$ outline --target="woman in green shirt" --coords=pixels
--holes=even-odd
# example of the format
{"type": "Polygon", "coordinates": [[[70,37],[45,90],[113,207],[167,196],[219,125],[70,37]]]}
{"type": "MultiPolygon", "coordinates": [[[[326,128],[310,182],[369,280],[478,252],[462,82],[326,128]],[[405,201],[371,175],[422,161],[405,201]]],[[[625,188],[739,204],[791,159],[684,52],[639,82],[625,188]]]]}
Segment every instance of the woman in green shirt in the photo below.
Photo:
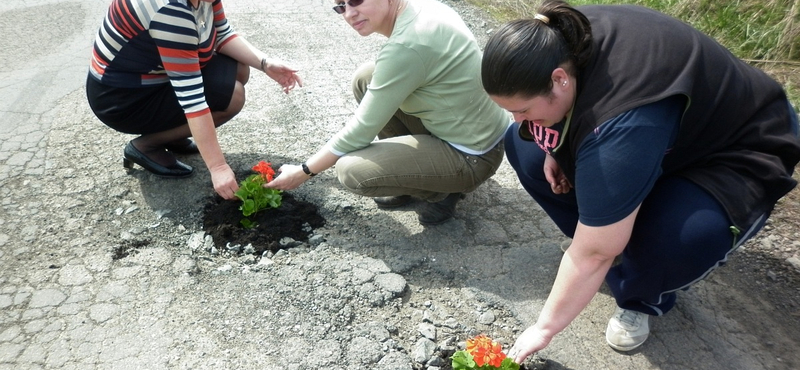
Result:
{"type": "Polygon", "coordinates": [[[458,14],[446,5],[433,0],[336,0],[334,8],[363,37],[376,32],[389,38],[375,61],[365,64],[357,70],[353,83],[354,93],[359,104],[354,116],[328,143],[302,165],[284,165],[279,169],[280,175],[267,186],[284,190],[296,188],[312,176],[335,165],[339,181],[349,190],[357,194],[373,197],[380,208],[398,207],[418,199],[427,201],[419,211],[419,221],[424,225],[440,224],[452,218],[458,201],[493,175],[503,160],[503,135],[511,121],[509,115],[490,100],[483,90],[480,80],[481,51],[473,35],[458,14]]]}

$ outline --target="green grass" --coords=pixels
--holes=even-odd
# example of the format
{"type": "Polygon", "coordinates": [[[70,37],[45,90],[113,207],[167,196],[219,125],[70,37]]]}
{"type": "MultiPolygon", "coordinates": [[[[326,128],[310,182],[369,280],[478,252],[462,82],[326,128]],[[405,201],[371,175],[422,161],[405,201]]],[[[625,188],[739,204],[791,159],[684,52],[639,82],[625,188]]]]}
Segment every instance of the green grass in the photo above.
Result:
{"type": "MultiPolygon", "coordinates": [[[[590,4],[634,4],[649,7],[671,15],[688,23],[716,39],[741,58],[750,60],[795,61],[800,60],[800,19],[797,14],[800,0],[631,0],[625,1],[603,0],[576,0],[568,2],[575,6],[590,4]]],[[[483,8],[500,21],[532,16],[538,1],[508,0],[468,0],[483,8]]]]}
{"type": "MultiPolygon", "coordinates": [[[[626,1],[602,0],[575,0],[567,2],[574,6],[593,4],[634,4],[652,8],[682,20],[714,38],[733,52],[737,56],[763,69],[784,85],[792,101],[796,106],[800,106],[800,24],[800,0],[630,0],[626,1]]],[[[496,19],[502,22],[518,18],[533,16],[540,1],[510,0],[466,0],[484,9],[496,19]]]]}

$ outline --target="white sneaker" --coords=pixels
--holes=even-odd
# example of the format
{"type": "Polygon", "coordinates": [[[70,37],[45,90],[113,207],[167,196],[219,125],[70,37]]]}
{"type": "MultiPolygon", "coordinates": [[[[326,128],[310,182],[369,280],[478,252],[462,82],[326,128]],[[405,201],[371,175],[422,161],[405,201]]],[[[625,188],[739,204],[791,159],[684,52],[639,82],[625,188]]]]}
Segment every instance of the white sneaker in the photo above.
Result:
{"type": "Polygon", "coordinates": [[[606,339],[608,344],[614,349],[620,351],[630,351],[642,345],[649,336],[649,315],[635,311],[623,309],[618,307],[613,316],[609,321],[606,331],[606,339]]]}

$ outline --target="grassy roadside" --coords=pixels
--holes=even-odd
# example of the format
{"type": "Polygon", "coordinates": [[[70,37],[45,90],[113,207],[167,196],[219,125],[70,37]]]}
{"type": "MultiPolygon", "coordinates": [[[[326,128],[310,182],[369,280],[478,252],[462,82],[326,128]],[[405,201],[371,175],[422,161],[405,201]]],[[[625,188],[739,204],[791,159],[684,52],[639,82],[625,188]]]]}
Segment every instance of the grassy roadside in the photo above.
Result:
{"type": "MultiPolygon", "coordinates": [[[[739,57],[764,70],[784,85],[792,101],[796,106],[800,106],[800,14],[800,0],[592,0],[573,0],[568,2],[575,6],[590,4],[618,4],[623,3],[640,5],[655,9],[687,22],[696,28],[713,37],[739,57]]],[[[532,16],[540,1],[510,0],[466,0],[488,11],[492,16],[501,21],[532,16]]]]}

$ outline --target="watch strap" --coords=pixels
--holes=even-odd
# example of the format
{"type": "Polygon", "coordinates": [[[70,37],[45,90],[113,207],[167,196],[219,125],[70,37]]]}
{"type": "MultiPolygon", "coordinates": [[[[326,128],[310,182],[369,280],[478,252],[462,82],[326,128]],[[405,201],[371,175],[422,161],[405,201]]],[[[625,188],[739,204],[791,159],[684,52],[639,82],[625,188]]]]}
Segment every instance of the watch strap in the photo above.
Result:
{"type": "Polygon", "coordinates": [[[309,176],[311,177],[316,176],[316,173],[311,172],[309,168],[306,163],[303,163],[301,166],[304,173],[309,176]]]}

